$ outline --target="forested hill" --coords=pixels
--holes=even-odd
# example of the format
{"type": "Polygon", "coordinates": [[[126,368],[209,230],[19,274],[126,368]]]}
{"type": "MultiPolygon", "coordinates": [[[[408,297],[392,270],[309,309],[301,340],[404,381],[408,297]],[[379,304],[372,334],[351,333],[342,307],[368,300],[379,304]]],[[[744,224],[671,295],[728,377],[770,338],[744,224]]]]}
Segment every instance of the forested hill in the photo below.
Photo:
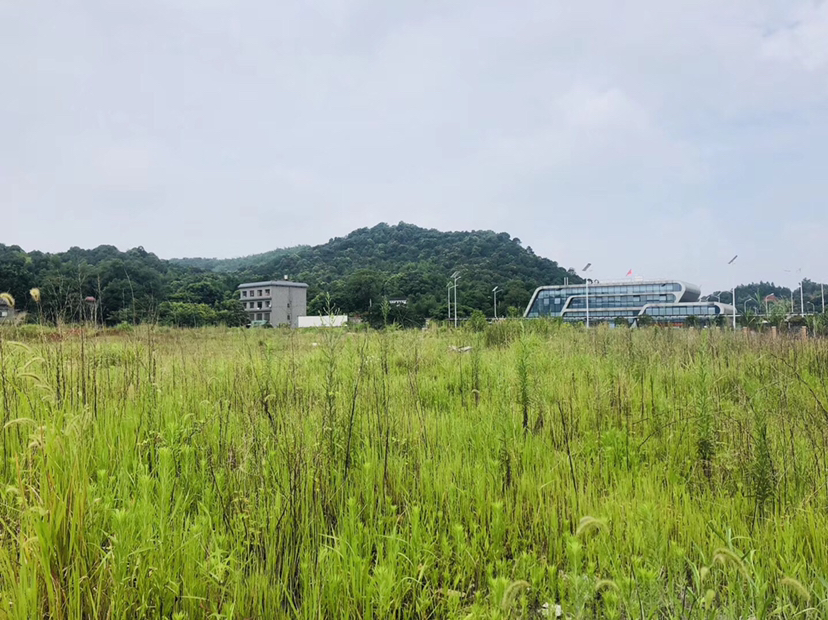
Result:
{"type": "Polygon", "coordinates": [[[561,283],[565,277],[578,279],[574,273],[561,268],[556,262],[536,255],[507,233],[495,233],[490,231],[444,232],[402,223],[392,226],[385,224],[359,229],[342,238],[334,238],[325,244],[289,253],[242,271],[239,276],[253,280],[283,275],[310,283],[309,300],[312,313],[322,309],[324,295],[329,292],[334,306],[348,313],[365,311],[382,298],[404,298],[408,300],[407,310],[412,319],[445,317],[446,311],[447,279],[455,270],[459,271],[458,298],[461,316],[477,308],[489,315],[493,313],[492,290],[496,285],[502,289],[498,302],[504,313],[509,306],[522,311],[532,291],[539,285],[561,283]]]}
{"type": "Polygon", "coordinates": [[[289,254],[308,248],[310,246],[296,246],[289,248],[277,249],[262,253],[235,258],[222,259],[216,258],[174,258],[169,261],[176,265],[186,267],[192,267],[218,273],[230,273],[257,266],[277,258],[284,255],[289,254]]]}
{"type": "Polygon", "coordinates": [[[198,325],[219,322],[234,324],[245,320],[233,293],[240,282],[288,277],[309,283],[309,313],[324,311],[329,293],[332,306],[345,313],[362,313],[378,323],[382,299],[405,298],[406,306],[395,306],[389,318],[407,325],[418,325],[426,318],[445,318],[448,275],[459,270],[458,295],[460,317],[478,309],[492,316],[492,288],[499,285],[499,313],[522,311],[532,291],[539,285],[561,283],[565,277],[578,282],[577,275],[538,255],[508,234],[488,231],[442,232],[402,223],[360,229],[322,245],[279,250],[230,262],[217,259],[191,259],[163,260],[139,247],[123,253],[110,245],[88,250],[73,248],[63,253],[24,252],[20,247],[0,245],[0,292],[8,291],[17,299],[17,310],[28,311],[30,320],[42,316],[46,320],[77,320],[83,315],[82,299],[91,295],[100,301],[99,317],[109,324],[125,321],[158,320],[171,324],[198,325]],[[28,293],[32,287],[40,289],[41,301],[37,304],[28,293]]]}

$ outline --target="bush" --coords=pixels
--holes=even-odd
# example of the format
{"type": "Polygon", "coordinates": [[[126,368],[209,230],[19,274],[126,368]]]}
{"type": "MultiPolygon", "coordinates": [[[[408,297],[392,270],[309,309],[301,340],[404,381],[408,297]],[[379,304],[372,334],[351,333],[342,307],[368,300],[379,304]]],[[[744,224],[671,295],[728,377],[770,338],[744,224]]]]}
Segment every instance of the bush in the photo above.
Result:
{"type": "Polygon", "coordinates": [[[471,315],[465,326],[473,332],[483,332],[487,326],[487,320],[484,314],[479,310],[474,310],[471,315]]]}
{"type": "Polygon", "coordinates": [[[647,327],[655,325],[655,321],[650,315],[644,314],[636,317],[636,327],[647,327]]]}

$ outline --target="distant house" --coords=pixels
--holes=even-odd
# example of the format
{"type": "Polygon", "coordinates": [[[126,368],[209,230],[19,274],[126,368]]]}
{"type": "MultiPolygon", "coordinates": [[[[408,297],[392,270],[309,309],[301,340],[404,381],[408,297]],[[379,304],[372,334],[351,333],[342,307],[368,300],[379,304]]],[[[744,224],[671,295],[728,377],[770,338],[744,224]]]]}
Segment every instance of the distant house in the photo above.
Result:
{"type": "Polygon", "coordinates": [[[294,328],[298,326],[298,317],[306,315],[307,303],[307,284],[285,280],[281,281],[271,281],[244,283],[238,286],[239,299],[247,313],[249,322],[258,321],[266,321],[275,327],[281,325],[289,325],[294,328]]]}
{"type": "Polygon", "coordinates": [[[403,298],[393,298],[388,300],[390,306],[406,306],[407,304],[407,299],[403,298]]]}
{"type": "Polygon", "coordinates": [[[14,319],[15,315],[15,311],[13,307],[4,299],[0,298],[0,323],[6,322],[10,322],[14,319]]]}

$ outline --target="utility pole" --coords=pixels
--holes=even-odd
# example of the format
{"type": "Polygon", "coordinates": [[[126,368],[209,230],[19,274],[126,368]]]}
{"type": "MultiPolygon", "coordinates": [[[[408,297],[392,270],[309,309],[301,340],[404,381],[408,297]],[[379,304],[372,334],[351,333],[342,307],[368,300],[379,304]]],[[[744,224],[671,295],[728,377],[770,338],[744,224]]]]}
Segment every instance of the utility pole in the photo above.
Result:
{"type": "MultiPolygon", "coordinates": [[[[586,316],[586,328],[590,328],[589,305],[589,279],[585,275],[585,286],[586,316]]],[[[585,274],[590,268],[592,263],[587,263],[585,267],[581,270],[585,274]]]]}
{"type": "Polygon", "coordinates": [[[800,280],[800,294],[801,316],[805,317],[804,295],[804,280],[800,280]]]}
{"type": "MultiPolygon", "coordinates": [[[[733,311],[733,315],[732,319],[733,323],[733,329],[736,330],[736,302],[735,291],[736,287],[734,283],[732,291],[733,311]]],[[[728,265],[732,265],[738,257],[736,254],[728,263],[728,265]]],[[[735,283],[735,277],[734,280],[735,283]]]]}
{"type": "Polygon", "coordinates": [[[821,288],[822,308],[822,313],[825,314],[825,303],[824,288],[824,284],[821,284],[821,288]]]}
{"type": "Polygon", "coordinates": [[[497,293],[500,287],[496,286],[492,289],[492,290],[494,298],[493,306],[494,314],[494,319],[497,320],[497,293]]]}

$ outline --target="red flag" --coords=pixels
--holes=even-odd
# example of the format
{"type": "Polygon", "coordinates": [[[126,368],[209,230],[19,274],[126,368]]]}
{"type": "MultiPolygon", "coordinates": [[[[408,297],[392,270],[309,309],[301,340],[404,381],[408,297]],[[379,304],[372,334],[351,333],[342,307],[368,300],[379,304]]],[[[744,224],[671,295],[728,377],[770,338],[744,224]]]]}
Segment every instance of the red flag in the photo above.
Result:
{"type": "Polygon", "coordinates": [[[627,272],[626,276],[632,276],[633,274],[633,270],[631,269],[627,272]]]}

